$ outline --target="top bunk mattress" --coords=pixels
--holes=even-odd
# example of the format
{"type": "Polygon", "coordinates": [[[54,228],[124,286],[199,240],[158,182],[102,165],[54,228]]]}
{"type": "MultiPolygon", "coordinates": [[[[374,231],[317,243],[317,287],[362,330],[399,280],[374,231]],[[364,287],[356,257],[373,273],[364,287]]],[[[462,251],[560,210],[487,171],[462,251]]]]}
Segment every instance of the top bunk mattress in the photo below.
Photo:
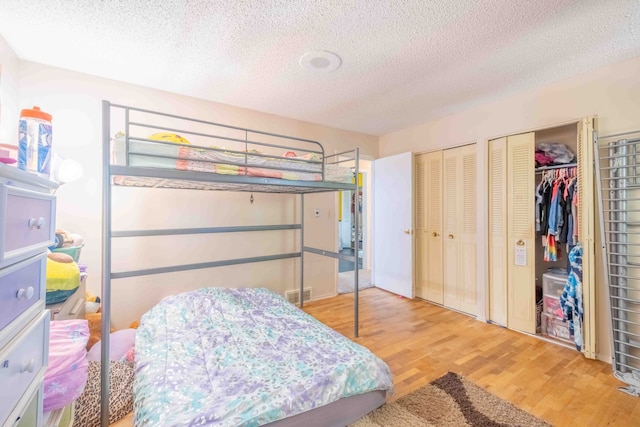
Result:
{"type": "Polygon", "coordinates": [[[349,340],[267,289],[242,289],[206,288],[165,298],[142,317],[136,338],[134,409],[135,425],[214,425],[225,426],[266,424],[334,402],[342,398],[377,390],[392,391],[392,378],[388,366],[367,349],[349,340]]]}
{"type": "MultiPolygon", "coordinates": [[[[236,151],[218,147],[207,147],[138,139],[130,139],[127,151],[124,135],[118,134],[112,142],[112,165],[127,166],[220,174],[219,175],[257,177],[293,181],[352,183],[354,174],[351,168],[332,164],[323,164],[322,156],[316,153],[307,153],[299,157],[291,150],[279,155],[261,153],[256,150],[246,152],[236,151]]],[[[164,182],[161,178],[125,176],[121,175],[114,178],[114,184],[133,186],[158,186],[164,182]]],[[[172,183],[171,188],[181,188],[180,184],[172,183]]],[[[183,184],[184,188],[192,188],[192,184],[183,184]]]]}

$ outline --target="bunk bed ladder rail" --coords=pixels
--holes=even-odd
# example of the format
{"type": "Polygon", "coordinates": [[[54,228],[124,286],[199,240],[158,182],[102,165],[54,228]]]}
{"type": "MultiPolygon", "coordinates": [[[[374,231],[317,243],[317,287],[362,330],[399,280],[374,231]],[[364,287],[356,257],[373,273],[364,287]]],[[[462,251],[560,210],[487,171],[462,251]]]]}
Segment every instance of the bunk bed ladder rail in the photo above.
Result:
{"type": "Polygon", "coordinates": [[[640,396],[640,131],[626,133],[599,137],[594,133],[596,172],[596,180],[598,195],[604,274],[612,325],[611,343],[612,347],[612,367],[615,377],[629,385],[618,389],[634,396],[640,396]]]}

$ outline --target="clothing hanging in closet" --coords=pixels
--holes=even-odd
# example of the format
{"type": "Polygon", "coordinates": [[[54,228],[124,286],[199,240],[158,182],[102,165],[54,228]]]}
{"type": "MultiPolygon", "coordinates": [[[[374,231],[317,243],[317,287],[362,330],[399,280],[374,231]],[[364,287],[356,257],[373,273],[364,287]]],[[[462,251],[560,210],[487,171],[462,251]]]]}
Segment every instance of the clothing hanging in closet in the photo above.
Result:
{"type": "Polygon", "coordinates": [[[543,261],[558,261],[558,244],[567,244],[567,254],[577,242],[578,234],[577,208],[578,198],[576,168],[570,167],[544,171],[540,182],[536,188],[536,209],[535,213],[536,225],[536,231],[541,237],[544,250],[543,261]]]}
{"type": "Polygon", "coordinates": [[[574,339],[576,349],[580,351],[582,348],[582,325],[584,318],[583,293],[582,290],[582,247],[578,242],[575,247],[569,252],[570,268],[569,273],[560,301],[563,313],[563,318],[569,326],[570,332],[574,339]]]}

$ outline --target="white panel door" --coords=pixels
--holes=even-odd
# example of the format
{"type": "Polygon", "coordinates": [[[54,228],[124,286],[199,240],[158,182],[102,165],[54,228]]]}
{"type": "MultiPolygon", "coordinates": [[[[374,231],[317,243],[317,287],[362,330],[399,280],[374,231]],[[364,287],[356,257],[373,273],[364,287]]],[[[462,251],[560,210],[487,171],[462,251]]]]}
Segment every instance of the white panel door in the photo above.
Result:
{"type": "Polygon", "coordinates": [[[410,298],[414,297],[413,278],[413,154],[409,152],[374,160],[374,199],[373,204],[374,242],[373,283],[378,287],[397,294],[410,298]]]}
{"type": "Polygon", "coordinates": [[[532,334],[536,334],[535,295],[535,224],[534,213],[535,172],[533,163],[535,142],[535,133],[531,133],[509,136],[507,140],[508,168],[507,181],[508,219],[509,217],[507,247],[508,273],[508,327],[532,334]]]}

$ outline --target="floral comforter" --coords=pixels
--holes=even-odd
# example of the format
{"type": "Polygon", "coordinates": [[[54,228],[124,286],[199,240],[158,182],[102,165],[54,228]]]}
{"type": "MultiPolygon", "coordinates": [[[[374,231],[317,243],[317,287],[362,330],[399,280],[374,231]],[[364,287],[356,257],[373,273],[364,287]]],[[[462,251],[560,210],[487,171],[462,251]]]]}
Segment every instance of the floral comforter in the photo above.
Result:
{"type": "Polygon", "coordinates": [[[324,405],[342,398],[375,390],[392,391],[392,379],[388,366],[370,351],[339,334],[267,289],[240,289],[206,288],[165,298],[142,317],[136,338],[134,413],[136,426],[190,426],[194,425],[257,426],[291,416],[324,405]]]}

